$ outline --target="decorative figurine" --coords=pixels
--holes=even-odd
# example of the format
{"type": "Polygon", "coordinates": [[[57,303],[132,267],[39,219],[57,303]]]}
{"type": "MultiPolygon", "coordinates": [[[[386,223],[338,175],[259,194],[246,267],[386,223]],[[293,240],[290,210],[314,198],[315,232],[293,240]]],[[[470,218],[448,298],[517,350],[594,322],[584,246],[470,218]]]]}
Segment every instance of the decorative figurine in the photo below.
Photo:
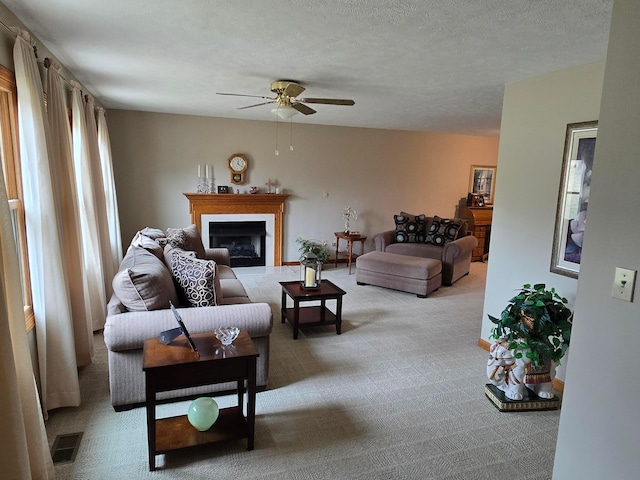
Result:
{"type": "Polygon", "coordinates": [[[343,210],[343,211],[342,215],[345,220],[345,228],[344,233],[349,235],[350,231],[350,218],[357,219],[357,212],[354,210],[349,206],[343,210]]]}

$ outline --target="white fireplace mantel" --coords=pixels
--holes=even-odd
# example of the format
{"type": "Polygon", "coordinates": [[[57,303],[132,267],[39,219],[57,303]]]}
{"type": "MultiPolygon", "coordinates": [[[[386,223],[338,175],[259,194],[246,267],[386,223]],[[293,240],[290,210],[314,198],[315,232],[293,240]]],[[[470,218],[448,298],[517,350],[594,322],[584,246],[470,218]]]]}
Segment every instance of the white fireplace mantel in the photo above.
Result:
{"type": "Polygon", "coordinates": [[[208,224],[213,215],[233,215],[236,219],[241,215],[270,215],[273,221],[267,221],[267,236],[273,240],[267,243],[274,247],[266,254],[269,261],[273,258],[272,266],[282,266],[282,239],[284,204],[289,195],[283,194],[221,194],[183,193],[188,198],[192,224],[197,226],[203,238],[209,239],[208,224]],[[273,231],[268,231],[272,225],[273,231]]]}

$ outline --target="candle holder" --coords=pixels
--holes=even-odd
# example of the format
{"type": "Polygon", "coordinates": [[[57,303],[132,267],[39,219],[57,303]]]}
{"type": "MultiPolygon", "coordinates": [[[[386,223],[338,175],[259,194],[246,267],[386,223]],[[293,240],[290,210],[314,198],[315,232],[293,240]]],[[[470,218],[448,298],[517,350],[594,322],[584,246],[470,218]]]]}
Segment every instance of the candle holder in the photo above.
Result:
{"type": "Polygon", "coordinates": [[[300,275],[302,288],[311,290],[320,288],[322,263],[314,253],[309,252],[300,257],[300,275]]]}
{"type": "Polygon", "coordinates": [[[213,189],[213,180],[212,178],[202,177],[198,177],[197,189],[197,193],[212,193],[213,189]]]}

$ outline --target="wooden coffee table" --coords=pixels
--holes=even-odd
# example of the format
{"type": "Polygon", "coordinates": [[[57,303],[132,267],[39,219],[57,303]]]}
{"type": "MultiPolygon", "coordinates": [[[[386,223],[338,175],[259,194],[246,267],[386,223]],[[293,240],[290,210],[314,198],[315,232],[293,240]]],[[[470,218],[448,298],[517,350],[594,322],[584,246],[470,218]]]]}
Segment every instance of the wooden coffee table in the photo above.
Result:
{"type": "Polygon", "coordinates": [[[170,451],[198,445],[233,439],[247,438],[248,450],[254,449],[254,433],[256,386],[256,360],[259,354],[247,332],[242,330],[238,337],[231,345],[223,347],[213,334],[197,334],[192,336],[198,350],[199,355],[192,350],[184,336],[179,337],[166,346],[156,338],[145,341],[143,349],[143,368],[146,380],[146,402],[149,460],[149,470],[155,470],[155,455],[170,451]],[[175,417],[156,419],[156,393],[183,388],[220,383],[237,381],[238,406],[220,409],[218,419],[208,431],[200,432],[190,424],[186,414],[175,417]],[[243,401],[245,380],[247,392],[247,413],[245,418],[243,412],[243,401]]]}
{"type": "Polygon", "coordinates": [[[287,318],[293,327],[293,339],[297,339],[299,328],[305,326],[317,326],[336,325],[336,334],[341,334],[342,310],[342,296],[347,293],[328,280],[321,280],[320,287],[316,289],[304,289],[300,281],[294,281],[280,282],[282,289],[281,312],[281,322],[284,323],[287,318]],[[336,300],[336,309],[334,314],[326,306],[326,300],[336,300]],[[301,307],[300,303],[320,300],[320,305],[301,307]],[[293,308],[287,308],[287,295],[293,300],[294,304],[293,308]]]}

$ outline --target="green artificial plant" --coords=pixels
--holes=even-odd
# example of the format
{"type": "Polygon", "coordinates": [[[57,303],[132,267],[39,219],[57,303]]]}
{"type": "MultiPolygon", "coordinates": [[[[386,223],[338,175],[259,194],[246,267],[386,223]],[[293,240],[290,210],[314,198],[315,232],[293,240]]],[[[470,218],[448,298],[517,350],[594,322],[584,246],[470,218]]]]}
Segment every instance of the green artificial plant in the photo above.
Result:
{"type": "Polygon", "coordinates": [[[323,263],[330,258],[330,252],[326,242],[321,242],[317,240],[313,240],[305,239],[298,237],[295,242],[299,244],[299,251],[301,256],[308,253],[312,253],[316,256],[319,261],[323,263]]]}
{"type": "MultiPolygon", "coordinates": [[[[573,313],[567,306],[568,300],[558,294],[554,288],[547,290],[545,284],[525,284],[515,297],[511,299],[499,318],[489,315],[490,320],[497,326],[492,329],[491,337],[496,339],[504,338],[509,341],[509,349],[523,349],[527,357],[531,359],[534,365],[539,365],[544,358],[550,359],[558,364],[567,351],[570,341],[573,313]]],[[[521,358],[523,353],[517,353],[516,357],[521,358]]]]}

